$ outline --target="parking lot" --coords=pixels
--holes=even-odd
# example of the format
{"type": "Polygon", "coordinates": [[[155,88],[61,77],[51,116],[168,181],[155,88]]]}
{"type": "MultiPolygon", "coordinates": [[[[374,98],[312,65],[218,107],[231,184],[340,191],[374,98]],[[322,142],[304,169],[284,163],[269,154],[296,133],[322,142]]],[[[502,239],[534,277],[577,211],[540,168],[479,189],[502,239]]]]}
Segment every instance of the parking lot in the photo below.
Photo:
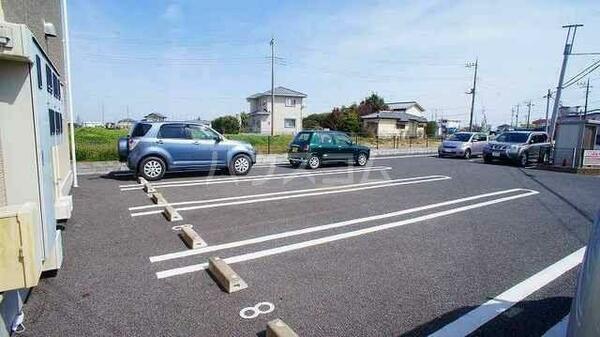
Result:
{"type": "Polygon", "coordinates": [[[223,174],[173,174],[153,185],[184,219],[170,223],[131,175],[81,176],[79,188],[74,190],[74,217],[64,226],[65,263],[56,277],[44,279],[33,292],[26,309],[25,336],[263,336],[267,322],[279,317],[301,336],[463,336],[541,336],[568,313],[575,285],[576,272],[600,198],[600,178],[500,165],[483,164],[482,160],[443,159],[427,156],[390,156],[373,158],[366,167],[335,165],[314,170],[294,169],[286,165],[265,164],[256,166],[247,177],[233,177],[223,174]],[[206,270],[208,257],[220,256],[244,279],[249,288],[230,294],[225,293],[206,270]],[[186,247],[174,226],[189,224],[209,245],[192,250],[186,247]],[[261,311],[244,319],[244,308],[256,307],[261,311]]]}

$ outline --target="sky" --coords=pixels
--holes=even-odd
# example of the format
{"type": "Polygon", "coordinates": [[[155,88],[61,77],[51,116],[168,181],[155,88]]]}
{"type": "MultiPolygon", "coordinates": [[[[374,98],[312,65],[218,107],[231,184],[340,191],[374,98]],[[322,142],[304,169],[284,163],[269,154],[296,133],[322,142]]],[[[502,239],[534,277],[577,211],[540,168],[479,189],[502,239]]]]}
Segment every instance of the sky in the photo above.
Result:
{"type": "MultiPolygon", "coordinates": [[[[466,63],[478,60],[477,91],[475,105],[475,122],[480,123],[484,117],[492,126],[511,122],[511,111],[519,104],[521,122],[526,122],[527,102],[532,101],[531,120],[545,116],[546,105],[545,92],[557,84],[566,32],[561,25],[579,23],[586,25],[578,30],[573,52],[600,52],[600,4],[597,0],[481,1],[422,0],[369,1],[362,0],[299,1],[249,0],[240,1],[168,0],[106,0],[100,1],[68,0],[69,14],[74,109],[80,121],[114,121],[127,117],[138,119],[151,112],[159,112],[173,119],[213,119],[221,115],[248,112],[247,96],[270,89],[270,39],[275,38],[275,86],[283,86],[307,94],[305,111],[309,114],[330,111],[333,107],[358,103],[373,92],[383,96],[386,102],[417,100],[425,109],[426,118],[447,118],[468,121],[471,96],[466,94],[472,86],[473,68],[464,67],[466,63]]],[[[563,91],[562,105],[584,105],[585,88],[575,84],[563,91]]],[[[591,89],[588,101],[589,109],[600,108],[600,69],[590,75],[591,89]]],[[[567,70],[567,80],[600,56],[571,56],[567,70]]]]}

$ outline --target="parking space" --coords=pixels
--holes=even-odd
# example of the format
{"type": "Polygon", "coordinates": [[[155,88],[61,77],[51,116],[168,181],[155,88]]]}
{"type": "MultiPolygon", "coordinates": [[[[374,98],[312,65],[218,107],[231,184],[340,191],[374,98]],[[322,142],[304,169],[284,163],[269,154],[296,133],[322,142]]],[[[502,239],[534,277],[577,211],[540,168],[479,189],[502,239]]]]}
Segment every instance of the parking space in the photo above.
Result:
{"type": "Polygon", "coordinates": [[[166,205],[156,205],[132,177],[84,177],[75,193],[75,214],[64,232],[66,264],[57,277],[43,280],[28,305],[25,335],[36,336],[42,331],[56,331],[56,335],[199,336],[263,336],[267,321],[280,317],[301,336],[409,336],[516,335],[542,335],[568,313],[577,268],[600,195],[599,178],[523,169],[506,165],[485,165],[478,160],[444,159],[420,155],[402,157],[392,156],[375,158],[365,167],[342,165],[327,166],[316,170],[295,169],[279,163],[254,168],[248,176],[232,177],[218,173],[173,175],[151,184],[184,219],[170,222],[161,214],[166,205]],[[225,293],[207,271],[209,257],[222,257],[248,284],[248,288],[232,294],[225,293]],[[208,245],[193,250],[186,247],[176,226],[190,224],[208,245]]]}

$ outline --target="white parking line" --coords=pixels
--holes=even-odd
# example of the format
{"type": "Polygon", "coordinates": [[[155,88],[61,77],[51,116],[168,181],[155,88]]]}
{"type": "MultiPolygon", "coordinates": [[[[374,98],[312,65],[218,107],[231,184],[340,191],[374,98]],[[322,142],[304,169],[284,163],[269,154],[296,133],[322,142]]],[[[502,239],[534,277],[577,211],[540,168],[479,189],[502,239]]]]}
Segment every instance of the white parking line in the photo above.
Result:
{"type": "MultiPolygon", "coordinates": [[[[296,194],[275,196],[263,198],[259,198],[247,200],[240,200],[221,203],[215,203],[204,205],[200,205],[176,208],[176,211],[196,210],[199,209],[219,207],[236,205],[270,201],[305,197],[312,196],[351,192],[378,188],[413,184],[445,180],[451,179],[451,177],[438,175],[388,180],[371,182],[339,186],[328,187],[312,189],[296,191],[296,194]],[[312,191],[318,191],[319,192],[305,193],[297,193],[303,191],[312,191]]],[[[132,217],[155,214],[159,214],[163,210],[154,210],[143,212],[131,213],[132,217]]],[[[193,203],[203,203],[207,201],[201,200],[193,203]]],[[[273,192],[277,194],[282,192],[273,192]]],[[[252,195],[248,197],[254,197],[252,195]]]]}
{"type": "MultiPolygon", "coordinates": [[[[289,179],[301,177],[309,177],[316,176],[345,174],[348,173],[391,170],[392,168],[388,166],[377,166],[373,167],[367,167],[351,169],[342,169],[328,170],[316,172],[311,172],[297,173],[299,172],[273,174],[253,176],[240,178],[241,177],[217,178],[211,178],[181,181],[152,182],[152,186],[156,188],[175,187],[205,185],[253,181],[280,179],[289,179]]],[[[144,187],[139,184],[130,184],[128,185],[120,185],[121,191],[138,190],[144,187]]]]}
{"type": "Polygon", "coordinates": [[[222,250],[249,245],[274,240],[336,228],[377,220],[389,218],[412,213],[455,204],[462,203],[468,201],[510,193],[520,191],[529,191],[518,188],[482,194],[463,198],[446,201],[398,211],[351,220],[316,226],[253,238],[195,249],[176,252],[155,256],[149,258],[152,263],[201,254],[214,251],[222,250]]]}
{"type": "MultiPolygon", "coordinates": [[[[460,207],[400,221],[370,227],[343,233],[283,246],[235,256],[223,259],[227,263],[231,264],[260,258],[274,255],[331,242],[380,231],[405,225],[447,216],[453,214],[458,213],[477,208],[538,194],[539,192],[532,190],[527,190],[528,192],[517,195],[505,197],[488,201],[460,207]]],[[[156,273],[156,277],[159,279],[195,272],[208,268],[208,263],[202,263],[178,268],[160,271],[156,273]]]]}
{"type": "MultiPolygon", "coordinates": [[[[244,195],[211,199],[194,200],[190,201],[174,202],[163,204],[153,204],[129,207],[130,211],[140,210],[144,209],[161,208],[167,205],[174,206],[197,204],[203,204],[227,201],[238,200],[271,196],[295,194],[306,192],[310,192],[332,190],[337,190],[359,186],[390,183],[390,180],[376,180],[371,182],[342,185],[330,186],[326,187],[296,190],[291,190],[276,192],[271,192],[265,193],[244,195]]],[[[421,179],[420,177],[415,179],[421,179]]],[[[413,177],[408,179],[414,179],[413,177]]]]}
{"type": "Polygon", "coordinates": [[[581,263],[585,252],[585,247],[583,247],[518,284],[502,293],[490,300],[429,336],[438,337],[465,336],[473,332],[486,323],[499,315],[543,287],[581,263]]]}

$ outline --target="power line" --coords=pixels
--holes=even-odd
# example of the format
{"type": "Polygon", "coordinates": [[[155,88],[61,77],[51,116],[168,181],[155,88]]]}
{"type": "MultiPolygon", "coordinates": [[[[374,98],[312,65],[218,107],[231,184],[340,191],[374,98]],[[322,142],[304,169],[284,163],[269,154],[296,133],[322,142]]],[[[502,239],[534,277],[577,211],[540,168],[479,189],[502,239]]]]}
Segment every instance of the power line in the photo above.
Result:
{"type": "Polygon", "coordinates": [[[600,60],[597,60],[591,64],[586,67],[581,71],[566,82],[563,86],[563,88],[566,88],[574,84],[582,78],[589,74],[599,67],[600,67],[600,60]]]}

